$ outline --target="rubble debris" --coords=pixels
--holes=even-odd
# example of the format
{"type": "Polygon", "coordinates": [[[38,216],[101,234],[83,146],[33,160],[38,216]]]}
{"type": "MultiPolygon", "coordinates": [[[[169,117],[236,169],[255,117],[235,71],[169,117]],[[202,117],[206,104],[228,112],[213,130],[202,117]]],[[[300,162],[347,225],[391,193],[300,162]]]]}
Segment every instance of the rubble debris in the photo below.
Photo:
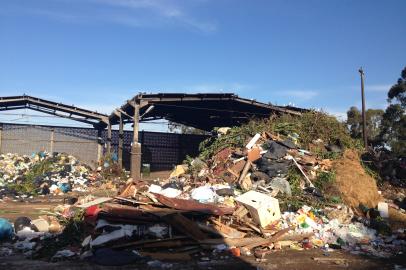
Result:
{"type": "Polygon", "coordinates": [[[210,202],[213,203],[216,196],[216,192],[213,191],[210,186],[203,186],[193,189],[191,196],[193,199],[202,203],[210,202]]]}
{"type": "Polygon", "coordinates": [[[61,153],[55,153],[51,154],[46,152],[33,153],[32,156],[12,154],[0,154],[0,199],[5,197],[18,198],[27,198],[34,195],[46,195],[50,193],[54,195],[63,194],[70,191],[81,192],[87,191],[89,186],[94,180],[99,178],[96,173],[95,175],[90,167],[82,164],[73,156],[61,153]]]}
{"type": "Polygon", "coordinates": [[[233,211],[233,209],[224,207],[218,207],[214,205],[208,204],[204,204],[189,200],[185,200],[172,198],[168,198],[162,195],[158,194],[154,194],[160,203],[161,203],[168,207],[180,210],[193,211],[200,212],[208,214],[219,215],[231,214],[233,211]]]}
{"type": "MultiPolygon", "coordinates": [[[[165,261],[187,261],[196,257],[200,262],[207,262],[213,256],[253,256],[260,261],[266,260],[265,255],[286,248],[298,250],[311,249],[321,249],[327,252],[333,248],[381,257],[389,257],[406,251],[405,229],[387,230],[385,214],[397,210],[381,198],[375,198],[363,207],[352,203],[345,195],[355,197],[356,193],[343,194],[344,189],[340,189],[343,200],[336,194],[330,196],[329,184],[341,184],[347,172],[355,169],[343,166],[360,162],[356,156],[348,163],[348,150],[342,149],[344,157],[336,160],[328,158],[330,153],[321,155],[310,148],[320,145],[325,152],[324,145],[336,141],[326,136],[320,138],[301,137],[310,135],[291,130],[291,124],[276,123],[274,127],[279,133],[257,130],[248,136],[238,136],[238,143],[229,143],[216,146],[218,151],[188,161],[177,166],[169,178],[149,182],[128,180],[122,191],[108,197],[79,196],[76,201],[55,207],[53,216],[41,216],[35,221],[23,219],[15,227],[16,234],[13,249],[40,255],[49,259],[82,258],[100,265],[123,265],[141,261],[152,267],[171,268],[172,264],[165,261]],[[338,183],[330,182],[325,179],[336,174],[338,183]],[[52,242],[52,252],[45,252],[46,248],[52,242]],[[40,226],[35,231],[30,227],[34,224],[40,226]]],[[[217,138],[221,143],[230,136],[236,136],[235,127],[221,133],[217,138]]],[[[358,187],[353,181],[350,186],[358,190],[366,187],[358,187]]]]}
{"type": "Polygon", "coordinates": [[[288,181],[284,178],[278,177],[274,177],[269,183],[269,187],[273,189],[274,190],[278,190],[282,192],[288,196],[289,198],[292,194],[292,193],[290,185],[288,181]]]}
{"type": "Polygon", "coordinates": [[[186,171],[183,165],[177,165],[175,169],[174,169],[170,175],[170,178],[177,177],[178,177],[186,173],[186,171]]]}
{"type": "Polygon", "coordinates": [[[173,227],[175,228],[186,235],[191,237],[193,239],[198,241],[206,239],[207,237],[199,228],[197,224],[191,220],[179,213],[176,213],[172,214],[163,216],[163,220],[173,227]]]}
{"type": "Polygon", "coordinates": [[[14,229],[16,233],[21,230],[22,230],[26,227],[30,227],[31,225],[31,219],[27,217],[19,217],[15,219],[14,224],[14,229]]]}
{"type": "Polygon", "coordinates": [[[36,228],[38,232],[48,232],[50,226],[47,221],[41,218],[33,220],[32,219],[31,224],[36,228]]]}

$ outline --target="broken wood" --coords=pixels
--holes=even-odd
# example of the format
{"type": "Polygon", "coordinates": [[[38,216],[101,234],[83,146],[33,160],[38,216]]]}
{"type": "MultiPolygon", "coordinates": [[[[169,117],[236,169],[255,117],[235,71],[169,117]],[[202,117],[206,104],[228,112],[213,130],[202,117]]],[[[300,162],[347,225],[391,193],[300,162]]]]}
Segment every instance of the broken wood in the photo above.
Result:
{"type": "Polygon", "coordinates": [[[139,222],[158,222],[160,218],[139,208],[131,206],[117,204],[109,203],[104,203],[102,210],[99,214],[99,216],[107,220],[115,222],[121,222],[123,221],[132,224],[139,222]]]}
{"type": "Polygon", "coordinates": [[[274,235],[270,238],[268,239],[264,239],[255,243],[254,243],[244,246],[244,248],[250,250],[258,246],[266,246],[271,244],[279,240],[281,237],[292,229],[293,228],[289,227],[281,230],[274,235]]]}
{"type": "Polygon", "coordinates": [[[114,197],[114,199],[121,201],[127,202],[140,205],[147,205],[152,203],[148,203],[135,200],[127,198],[116,196],[118,197],[114,197]]]}
{"type": "Polygon", "coordinates": [[[232,175],[238,179],[239,178],[239,174],[235,173],[232,169],[228,168],[227,167],[227,171],[232,174],[232,175]]]}
{"type": "Polygon", "coordinates": [[[79,205],[77,205],[77,207],[82,208],[87,208],[91,206],[100,204],[113,200],[113,198],[107,197],[99,197],[101,198],[96,198],[95,200],[79,205]]]}
{"type": "Polygon", "coordinates": [[[313,183],[310,180],[303,170],[302,167],[301,167],[293,156],[288,155],[287,157],[292,160],[294,161],[294,163],[296,166],[300,171],[305,178],[307,182],[308,182],[310,187],[314,187],[313,183]]]}
{"type": "Polygon", "coordinates": [[[175,228],[179,231],[189,236],[193,239],[199,241],[199,240],[203,240],[207,238],[207,235],[200,230],[198,224],[193,221],[185,217],[181,214],[180,213],[176,213],[174,214],[166,215],[162,217],[163,220],[174,228],[175,228]]]}
{"type": "Polygon", "coordinates": [[[130,242],[119,244],[112,246],[112,248],[117,248],[117,249],[121,248],[125,248],[134,246],[134,247],[138,246],[149,247],[166,247],[164,248],[171,247],[180,246],[184,245],[185,241],[195,243],[197,242],[188,240],[188,237],[184,236],[180,236],[176,237],[163,239],[143,240],[141,240],[130,242]]]}
{"type": "Polygon", "coordinates": [[[200,212],[202,213],[221,216],[222,215],[228,214],[232,214],[234,210],[233,208],[221,208],[214,205],[209,204],[205,204],[190,200],[186,200],[173,198],[169,198],[159,194],[155,193],[153,193],[156,198],[157,198],[159,202],[168,207],[180,210],[200,212]]]}
{"type": "Polygon", "coordinates": [[[249,213],[248,209],[245,208],[247,207],[240,205],[237,209],[233,214],[235,216],[239,219],[241,219],[249,213]]]}
{"type": "Polygon", "coordinates": [[[246,225],[255,231],[260,234],[262,234],[261,230],[259,228],[252,224],[248,222],[244,225],[246,225]]]}
{"type": "Polygon", "coordinates": [[[246,234],[228,226],[218,221],[213,219],[214,220],[210,220],[215,224],[214,227],[215,229],[219,231],[222,236],[228,238],[243,238],[246,234]]]}
{"type": "Polygon", "coordinates": [[[240,183],[241,183],[247,174],[249,170],[251,167],[251,163],[252,162],[248,161],[245,164],[245,165],[240,175],[239,182],[240,183]]]}

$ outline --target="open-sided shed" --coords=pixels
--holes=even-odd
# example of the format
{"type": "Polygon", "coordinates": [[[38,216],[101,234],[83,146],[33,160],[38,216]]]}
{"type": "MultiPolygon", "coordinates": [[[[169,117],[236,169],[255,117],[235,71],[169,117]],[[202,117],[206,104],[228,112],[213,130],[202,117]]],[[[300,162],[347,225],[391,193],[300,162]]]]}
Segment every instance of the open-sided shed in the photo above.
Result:
{"type": "MultiPolygon", "coordinates": [[[[139,123],[153,120],[162,119],[209,131],[216,127],[232,126],[239,125],[248,121],[253,118],[261,118],[268,117],[273,114],[286,114],[300,115],[305,110],[297,108],[277,106],[247,99],[241,98],[232,93],[208,93],[194,94],[172,93],[146,94],[141,93],[135,96],[113,112],[109,117],[109,129],[111,134],[111,125],[119,124],[119,132],[123,135],[123,126],[127,123],[133,123],[134,135],[131,152],[131,174],[134,179],[138,179],[140,176],[141,146],[138,141],[138,131],[139,123]]],[[[119,144],[119,158],[121,158],[123,145],[122,139],[120,134],[119,144]]]]}

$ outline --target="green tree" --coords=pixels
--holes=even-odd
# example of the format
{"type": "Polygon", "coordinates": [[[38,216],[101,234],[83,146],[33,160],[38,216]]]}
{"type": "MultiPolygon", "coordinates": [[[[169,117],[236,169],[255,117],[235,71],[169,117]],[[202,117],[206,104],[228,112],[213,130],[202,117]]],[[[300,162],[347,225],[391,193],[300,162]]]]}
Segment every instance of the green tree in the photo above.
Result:
{"type": "MultiPolygon", "coordinates": [[[[384,111],[380,109],[368,109],[366,112],[367,130],[368,142],[375,143],[379,137],[381,130],[381,124],[384,111]]],[[[347,112],[347,124],[349,128],[351,137],[356,138],[362,138],[362,116],[361,112],[358,108],[353,106],[347,112]]]]}
{"type": "Polygon", "coordinates": [[[401,73],[401,78],[399,78],[397,83],[391,87],[388,93],[388,99],[389,105],[385,111],[382,118],[382,126],[380,135],[382,142],[385,146],[389,146],[394,155],[398,157],[402,156],[406,156],[406,114],[405,116],[406,108],[406,66],[401,73]]]}

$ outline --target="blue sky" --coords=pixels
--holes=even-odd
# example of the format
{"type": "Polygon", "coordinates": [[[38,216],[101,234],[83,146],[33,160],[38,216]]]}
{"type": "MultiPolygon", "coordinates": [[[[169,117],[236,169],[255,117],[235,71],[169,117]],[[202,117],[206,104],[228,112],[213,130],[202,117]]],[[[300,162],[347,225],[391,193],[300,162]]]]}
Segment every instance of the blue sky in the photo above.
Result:
{"type": "MultiPolygon", "coordinates": [[[[335,114],[342,115],[352,105],[360,105],[358,68],[363,65],[366,75],[367,107],[386,108],[386,92],[398,78],[401,70],[406,64],[406,28],[404,13],[406,9],[406,0],[377,1],[373,0],[255,0],[251,1],[229,0],[53,0],[0,0],[0,96],[27,94],[85,107],[107,113],[140,91],[152,92],[234,92],[241,96],[282,105],[290,103],[303,107],[321,108],[335,114]]],[[[10,119],[16,116],[3,114],[2,119],[10,119]]]]}

